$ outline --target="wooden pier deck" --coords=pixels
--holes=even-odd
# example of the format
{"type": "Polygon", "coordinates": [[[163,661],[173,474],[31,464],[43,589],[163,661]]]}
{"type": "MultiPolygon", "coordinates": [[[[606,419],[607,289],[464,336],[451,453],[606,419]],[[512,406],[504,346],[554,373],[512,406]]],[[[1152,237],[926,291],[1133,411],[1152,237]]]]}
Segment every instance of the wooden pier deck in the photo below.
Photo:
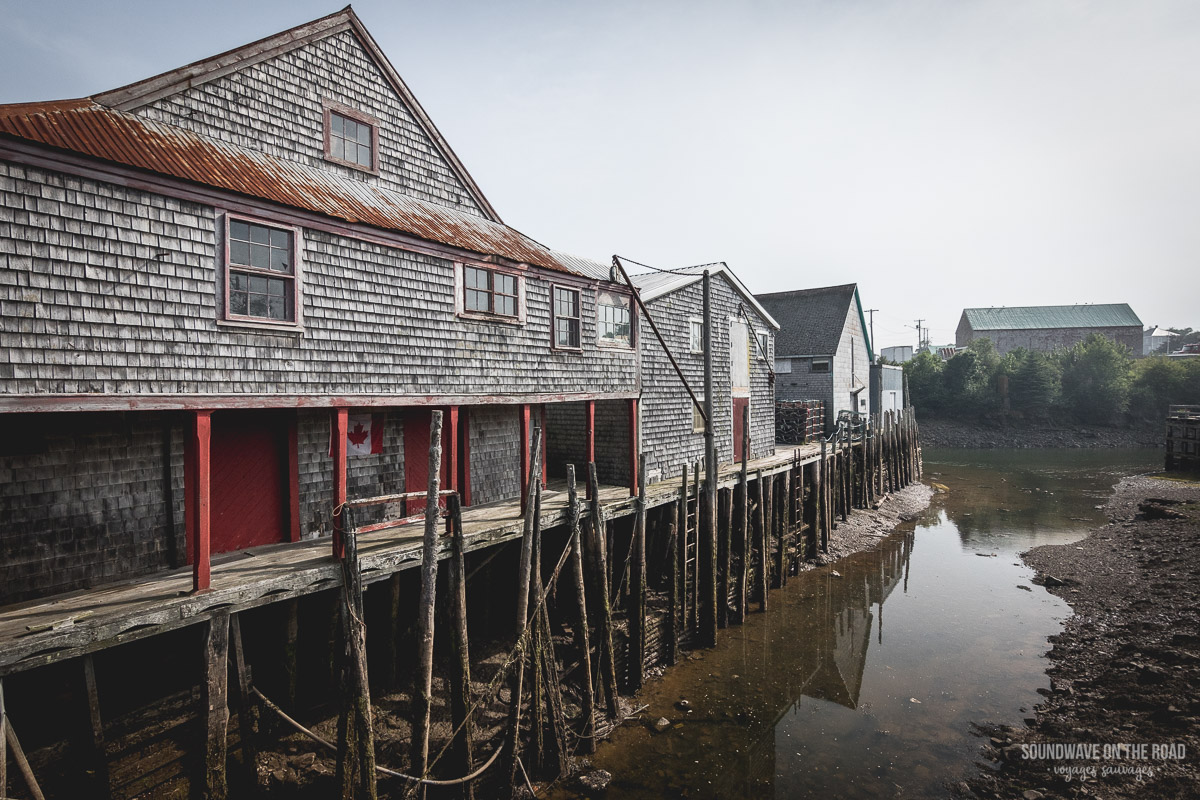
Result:
{"type": "MultiPolygon", "coordinates": [[[[342,568],[332,556],[329,537],[272,545],[214,557],[210,590],[193,595],[191,567],[99,587],[0,608],[0,677],[60,661],[201,622],[222,611],[237,612],[340,586],[342,568]]],[[[364,584],[382,580],[399,571],[420,566],[422,529],[421,523],[359,535],[359,555],[364,584]]],[[[467,552],[489,548],[520,537],[523,526],[519,500],[470,507],[462,512],[467,552]]],[[[802,465],[819,459],[820,446],[778,446],[775,454],[749,461],[751,477],[758,470],[769,476],[790,469],[796,458],[802,465]]],[[[567,496],[565,481],[552,481],[542,495],[541,525],[545,529],[566,523],[567,496]]],[[[606,519],[618,518],[634,512],[628,487],[601,486],[600,498],[606,519]]],[[[680,476],[670,476],[647,487],[647,505],[651,508],[672,502],[679,496],[680,476]]],[[[720,487],[737,483],[740,465],[726,464],[719,469],[720,487]]],[[[450,555],[449,541],[444,539],[438,558],[450,555]]]]}

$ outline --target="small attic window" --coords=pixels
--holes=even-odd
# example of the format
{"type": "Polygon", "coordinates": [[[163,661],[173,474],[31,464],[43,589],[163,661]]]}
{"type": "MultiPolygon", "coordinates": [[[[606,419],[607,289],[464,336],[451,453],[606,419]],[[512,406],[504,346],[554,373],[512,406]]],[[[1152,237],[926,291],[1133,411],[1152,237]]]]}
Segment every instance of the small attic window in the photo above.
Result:
{"type": "Polygon", "coordinates": [[[342,104],[326,101],[324,105],[324,148],[326,160],[378,175],[378,119],[342,104]]]}

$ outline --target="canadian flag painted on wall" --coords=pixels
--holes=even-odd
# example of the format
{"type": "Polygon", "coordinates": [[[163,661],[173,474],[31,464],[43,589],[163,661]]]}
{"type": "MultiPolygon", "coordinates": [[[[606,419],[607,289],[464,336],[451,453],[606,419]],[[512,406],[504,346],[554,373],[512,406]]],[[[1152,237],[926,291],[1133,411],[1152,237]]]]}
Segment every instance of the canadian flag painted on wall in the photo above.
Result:
{"type": "MultiPolygon", "coordinates": [[[[349,414],[348,418],[346,447],[348,456],[364,456],[383,453],[384,414],[349,414]]],[[[333,454],[332,439],[335,432],[331,424],[330,456],[333,454]]]]}

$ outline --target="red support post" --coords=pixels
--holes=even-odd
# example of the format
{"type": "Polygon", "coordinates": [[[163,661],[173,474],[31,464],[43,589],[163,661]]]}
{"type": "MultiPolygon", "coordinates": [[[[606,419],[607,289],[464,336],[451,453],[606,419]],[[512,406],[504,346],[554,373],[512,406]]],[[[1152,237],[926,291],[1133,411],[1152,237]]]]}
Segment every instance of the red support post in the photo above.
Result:
{"type": "Polygon", "coordinates": [[[462,429],[461,435],[463,451],[462,480],[460,490],[463,507],[471,506],[471,470],[470,447],[470,412],[469,407],[461,413],[462,429]]]}
{"type": "MultiPolygon", "coordinates": [[[[442,484],[445,489],[458,491],[458,426],[459,410],[458,406],[448,406],[443,419],[443,463],[445,475],[445,479],[442,484]]],[[[445,529],[447,534],[453,533],[453,526],[449,515],[447,515],[445,529]]]]}
{"type": "Polygon", "coordinates": [[[447,410],[445,429],[443,439],[445,446],[447,469],[447,478],[444,484],[446,489],[458,491],[459,455],[458,439],[459,429],[459,406],[450,406],[447,410]]]}
{"type": "MultiPolygon", "coordinates": [[[[584,473],[586,474],[586,465],[595,462],[595,400],[587,400],[586,405],[586,462],[584,466],[584,473]]],[[[586,495],[587,499],[591,500],[591,485],[588,481],[586,489],[586,495]]]]}
{"type": "Polygon", "coordinates": [[[548,437],[547,432],[547,416],[546,405],[542,403],[540,415],[542,435],[541,444],[541,483],[543,488],[546,488],[547,474],[547,441],[548,437]]]}
{"type": "Polygon", "coordinates": [[[629,487],[631,496],[636,496],[638,491],[638,473],[639,447],[637,427],[638,415],[638,402],[637,398],[630,398],[629,403],[629,452],[630,482],[629,487]]]}
{"type": "Polygon", "coordinates": [[[345,554],[342,524],[342,507],[347,500],[347,454],[348,408],[334,408],[331,421],[332,429],[332,446],[331,450],[333,465],[333,557],[341,560],[345,554]]]}
{"type": "Polygon", "coordinates": [[[199,410],[194,413],[190,434],[192,459],[191,469],[192,485],[186,490],[191,500],[192,516],[190,520],[193,529],[191,558],[193,571],[193,592],[208,591],[211,581],[211,552],[210,548],[211,526],[211,410],[199,410]]]}
{"type": "Polygon", "coordinates": [[[529,404],[522,404],[519,408],[519,428],[520,446],[521,508],[523,514],[528,498],[526,497],[530,468],[530,408],[529,404]]]}

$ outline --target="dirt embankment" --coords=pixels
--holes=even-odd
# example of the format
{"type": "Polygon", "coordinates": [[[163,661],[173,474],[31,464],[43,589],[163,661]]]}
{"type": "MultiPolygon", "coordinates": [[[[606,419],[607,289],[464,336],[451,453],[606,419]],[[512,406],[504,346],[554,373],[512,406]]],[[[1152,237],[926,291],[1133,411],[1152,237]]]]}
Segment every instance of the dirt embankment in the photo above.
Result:
{"type": "Polygon", "coordinates": [[[841,522],[839,518],[835,518],[835,529],[830,536],[828,553],[820,555],[814,560],[799,563],[802,571],[833,562],[848,555],[873,548],[884,538],[890,534],[900,522],[915,519],[918,514],[929,506],[934,491],[929,485],[917,482],[888,495],[877,509],[858,509],[849,515],[847,522],[841,522]]]}
{"type": "Polygon", "coordinates": [[[1161,426],[1150,426],[1130,428],[1073,425],[1011,426],[982,421],[976,422],[934,418],[920,418],[921,443],[926,448],[1116,448],[1163,447],[1163,432],[1161,426]]]}
{"type": "Polygon", "coordinates": [[[1024,728],[989,728],[985,756],[993,762],[975,778],[954,788],[960,796],[1035,799],[1039,797],[1167,798],[1200,797],[1200,583],[1200,483],[1137,477],[1122,480],[1106,507],[1110,522],[1079,543],[1035,548],[1024,555],[1049,590],[1067,601],[1074,611],[1062,634],[1051,638],[1051,688],[1024,728]],[[1053,745],[1091,746],[1071,753],[1053,745]]]}

